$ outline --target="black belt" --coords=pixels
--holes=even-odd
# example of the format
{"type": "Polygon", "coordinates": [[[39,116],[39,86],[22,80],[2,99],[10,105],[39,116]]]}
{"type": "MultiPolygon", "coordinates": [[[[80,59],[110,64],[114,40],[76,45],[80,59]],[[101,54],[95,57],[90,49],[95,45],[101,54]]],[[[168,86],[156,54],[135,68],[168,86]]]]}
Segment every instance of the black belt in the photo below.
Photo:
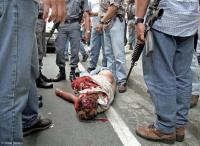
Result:
{"type": "Polygon", "coordinates": [[[117,14],[118,19],[119,17],[120,22],[123,22],[124,18],[125,17],[121,14],[117,14]]]}
{"type": "Polygon", "coordinates": [[[79,22],[79,19],[77,18],[73,18],[75,19],[69,19],[65,20],[65,23],[71,24],[72,23],[79,22]]]}

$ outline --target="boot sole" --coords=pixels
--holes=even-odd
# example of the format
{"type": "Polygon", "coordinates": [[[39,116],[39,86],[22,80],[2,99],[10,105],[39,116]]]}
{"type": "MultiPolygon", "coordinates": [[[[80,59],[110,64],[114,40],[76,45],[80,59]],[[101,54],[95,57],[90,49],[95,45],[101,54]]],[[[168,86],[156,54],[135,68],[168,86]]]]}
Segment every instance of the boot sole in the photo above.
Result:
{"type": "Polygon", "coordinates": [[[37,85],[38,88],[51,89],[53,88],[53,84],[49,86],[45,86],[37,85]]]}
{"type": "Polygon", "coordinates": [[[59,82],[67,79],[65,78],[59,80],[53,79],[51,80],[54,82],[59,82]]]}
{"type": "Polygon", "coordinates": [[[52,126],[52,123],[48,125],[47,126],[38,128],[34,128],[28,131],[24,132],[23,131],[23,136],[26,136],[32,133],[41,131],[47,129],[51,126],[52,126]]]}
{"type": "Polygon", "coordinates": [[[170,144],[171,145],[175,143],[175,138],[174,140],[164,139],[153,139],[146,137],[142,135],[136,131],[136,133],[138,136],[150,141],[157,142],[161,142],[166,144],[170,144]]]}

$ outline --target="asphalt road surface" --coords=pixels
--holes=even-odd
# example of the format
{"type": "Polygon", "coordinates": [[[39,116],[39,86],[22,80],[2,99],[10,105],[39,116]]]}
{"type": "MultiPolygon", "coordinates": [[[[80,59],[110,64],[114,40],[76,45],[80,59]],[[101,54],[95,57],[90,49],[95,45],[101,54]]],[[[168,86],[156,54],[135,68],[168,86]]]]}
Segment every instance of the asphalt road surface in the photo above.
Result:
{"type": "MultiPolygon", "coordinates": [[[[147,141],[136,136],[135,131],[136,127],[140,125],[147,125],[152,123],[154,119],[154,111],[153,106],[149,98],[137,93],[134,89],[129,87],[126,93],[117,93],[114,101],[111,108],[104,114],[99,115],[97,118],[105,118],[109,121],[103,122],[98,120],[90,121],[80,121],[77,117],[73,105],[63,100],[55,95],[54,92],[56,88],[60,88],[68,91],[72,91],[70,84],[69,78],[68,78],[70,69],[69,64],[67,61],[66,66],[67,80],[62,82],[54,83],[54,89],[38,89],[38,94],[41,94],[43,97],[43,101],[44,105],[40,112],[42,116],[51,118],[53,121],[53,125],[51,128],[41,132],[35,133],[25,137],[25,146],[168,146],[165,144],[147,141]]],[[[47,76],[52,78],[56,77],[58,72],[58,68],[55,63],[55,54],[47,54],[47,56],[44,60],[44,64],[43,73],[47,76]]],[[[186,140],[181,143],[177,142],[172,146],[200,146],[200,141],[193,136],[188,131],[186,135],[186,140]]],[[[87,63],[82,63],[83,67],[87,67],[87,63]]]]}

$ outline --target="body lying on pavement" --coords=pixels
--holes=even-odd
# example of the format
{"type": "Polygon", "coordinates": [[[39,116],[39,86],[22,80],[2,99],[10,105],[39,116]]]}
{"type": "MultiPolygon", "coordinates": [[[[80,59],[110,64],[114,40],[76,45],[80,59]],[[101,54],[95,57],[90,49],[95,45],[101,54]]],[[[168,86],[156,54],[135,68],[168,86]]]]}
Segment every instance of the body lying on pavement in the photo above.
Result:
{"type": "Polygon", "coordinates": [[[92,119],[99,113],[101,113],[107,110],[110,106],[114,98],[114,96],[116,88],[116,82],[114,78],[112,73],[108,70],[101,70],[98,74],[94,75],[88,75],[80,77],[74,80],[71,84],[74,91],[75,95],[65,91],[58,89],[55,90],[56,95],[72,103],[74,103],[75,109],[79,118],[87,120],[92,119]]]}

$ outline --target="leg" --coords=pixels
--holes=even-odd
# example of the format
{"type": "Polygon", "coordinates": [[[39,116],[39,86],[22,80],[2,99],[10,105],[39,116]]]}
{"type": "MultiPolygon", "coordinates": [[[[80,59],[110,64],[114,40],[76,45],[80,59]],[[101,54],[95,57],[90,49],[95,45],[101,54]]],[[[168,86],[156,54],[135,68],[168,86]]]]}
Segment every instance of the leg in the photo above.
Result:
{"type": "Polygon", "coordinates": [[[115,64],[116,64],[114,55],[112,47],[111,38],[110,29],[104,29],[103,36],[104,34],[104,41],[105,53],[107,61],[107,68],[112,72],[116,79],[117,79],[116,76],[116,68],[115,64]]]}
{"type": "Polygon", "coordinates": [[[67,33],[66,28],[67,30],[68,25],[64,24],[62,25],[60,25],[58,30],[58,34],[55,42],[56,52],[56,63],[59,68],[59,72],[56,77],[57,78],[53,79],[54,82],[58,82],[64,80],[66,80],[65,65],[65,59],[64,52],[66,47],[66,43],[68,39],[67,33]]]}
{"type": "Polygon", "coordinates": [[[1,1],[0,4],[3,7],[0,7],[0,12],[4,14],[1,16],[0,23],[0,27],[5,29],[0,29],[0,38],[1,42],[0,47],[0,71],[1,69],[0,78],[0,120],[1,118],[0,127],[0,141],[1,145],[8,146],[22,146],[23,139],[22,130],[22,111],[27,103],[29,90],[31,85],[31,59],[34,42],[35,24],[38,12],[38,4],[33,1],[28,1],[20,0],[16,1],[12,0],[13,1],[1,1]]]}
{"type": "Polygon", "coordinates": [[[153,141],[157,141],[169,144],[173,144],[176,139],[175,126],[176,128],[176,117],[177,111],[176,106],[176,93],[177,95],[176,86],[176,74],[174,68],[174,58],[176,58],[177,44],[175,37],[171,36],[155,30],[152,30],[152,34],[154,38],[154,50],[146,56],[146,49],[144,49],[143,56],[143,70],[144,78],[150,94],[153,100],[155,106],[156,120],[154,124],[147,127],[138,127],[136,130],[136,134],[143,138],[153,141]]]}
{"type": "Polygon", "coordinates": [[[69,51],[68,51],[70,46],[69,43],[69,37],[66,42],[65,50],[64,51],[65,61],[69,61],[69,51]]]}
{"type": "Polygon", "coordinates": [[[127,68],[126,66],[125,51],[123,38],[119,35],[120,33],[123,37],[124,29],[124,23],[120,22],[117,18],[113,26],[110,31],[111,36],[115,36],[110,38],[112,39],[111,40],[113,52],[115,58],[114,58],[116,65],[115,63],[116,68],[115,66],[116,71],[117,83],[124,83],[126,79],[126,72],[127,68]]]}
{"type": "Polygon", "coordinates": [[[90,57],[89,64],[90,62],[90,67],[91,69],[95,69],[97,65],[98,60],[101,46],[101,33],[100,35],[97,31],[96,33],[96,27],[93,27],[92,29],[91,40],[91,44],[90,57]]]}
{"type": "Polygon", "coordinates": [[[69,27],[70,31],[69,36],[71,48],[71,59],[70,64],[72,68],[77,68],[78,66],[79,58],[78,54],[80,49],[80,24],[78,22],[70,24],[70,29],[69,27]]]}
{"type": "Polygon", "coordinates": [[[176,90],[177,88],[176,97],[176,107],[177,111],[176,116],[177,114],[176,121],[176,126],[179,127],[185,127],[186,123],[187,125],[188,117],[188,112],[190,104],[192,88],[192,80],[191,65],[194,48],[194,36],[190,36],[192,37],[178,38],[177,41],[177,52],[174,61],[174,68],[176,75],[176,90]]]}
{"type": "Polygon", "coordinates": [[[44,55],[45,55],[45,36],[44,32],[45,26],[45,21],[40,19],[37,20],[36,30],[37,44],[38,54],[39,66],[40,74],[36,81],[37,85],[37,87],[44,88],[53,88],[53,84],[47,82],[51,82],[51,80],[47,78],[47,77],[43,75],[41,70],[42,70],[43,63],[42,63],[44,55]]]}
{"type": "Polygon", "coordinates": [[[40,19],[38,19],[36,25],[37,23],[36,28],[36,35],[37,39],[38,53],[40,71],[42,68],[42,64],[43,66],[42,62],[45,52],[44,39],[46,39],[42,37],[44,37],[43,32],[43,30],[45,26],[45,21],[40,19]]]}
{"type": "Polygon", "coordinates": [[[78,66],[79,58],[78,54],[79,56],[80,45],[80,24],[78,22],[70,24],[69,31],[69,36],[71,47],[71,57],[70,64],[71,68],[70,75],[70,80],[72,81],[76,78],[75,71],[78,66]]]}
{"type": "Polygon", "coordinates": [[[107,59],[105,53],[105,47],[104,43],[104,39],[103,35],[104,37],[103,32],[100,36],[101,41],[100,39],[101,42],[102,54],[103,54],[102,63],[102,67],[107,67],[107,59]]]}
{"type": "Polygon", "coordinates": [[[38,120],[38,105],[37,90],[36,86],[35,81],[36,80],[32,79],[32,84],[29,90],[29,96],[27,104],[24,110],[23,109],[22,117],[23,127],[24,129],[32,126],[36,124],[38,120]]]}
{"type": "Polygon", "coordinates": [[[23,129],[23,134],[24,136],[33,132],[47,129],[48,128],[49,128],[52,122],[50,119],[43,119],[38,116],[38,107],[39,109],[38,100],[39,100],[37,94],[36,82],[35,81],[39,74],[39,69],[37,53],[37,49],[36,40],[35,43],[34,49],[32,55],[31,73],[31,85],[29,90],[28,101],[26,106],[24,110],[23,111],[22,115],[23,129]]]}
{"type": "Polygon", "coordinates": [[[196,52],[194,52],[193,54],[192,65],[191,63],[192,77],[192,98],[190,103],[190,107],[195,107],[193,106],[197,105],[198,100],[200,93],[200,67],[198,63],[196,52]]]}
{"type": "Polygon", "coordinates": [[[88,57],[89,57],[86,51],[85,50],[84,45],[82,41],[80,41],[80,52],[82,56],[82,62],[86,62],[88,57]]]}
{"type": "Polygon", "coordinates": [[[68,37],[66,33],[65,27],[68,27],[64,25],[62,26],[59,27],[59,28],[57,37],[55,42],[56,52],[56,63],[58,67],[60,67],[64,68],[65,66],[64,51],[66,47],[66,44],[68,37]]]}
{"type": "Polygon", "coordinates": [[[155,107],[156,114],[157,118],[155,124],[154,124],[156,128],[157,129],[162,132],[167,133],[172,133],[175,131],[176,119],[176,76],[173,68],[175,52],[176,52],[176,42],[173,37],[162,33],[155,30],[151,30],[154,38],[154,47],[155,45],[153,52],[146,56],[146,51],[144,48],[143,57],[143,66],[144,78],[151,96],[153,100],[155,107]]]}
{"type": "Polygon", "coordinates": [[[129,20],[128,23],[128,40],[130,48],[130,50],[133,50],[133,46],[134,44],[133,39],[134,41],[133,34],[134,36],[133,32],[133,28],[134,26],[132,20],[129,20]]]}

